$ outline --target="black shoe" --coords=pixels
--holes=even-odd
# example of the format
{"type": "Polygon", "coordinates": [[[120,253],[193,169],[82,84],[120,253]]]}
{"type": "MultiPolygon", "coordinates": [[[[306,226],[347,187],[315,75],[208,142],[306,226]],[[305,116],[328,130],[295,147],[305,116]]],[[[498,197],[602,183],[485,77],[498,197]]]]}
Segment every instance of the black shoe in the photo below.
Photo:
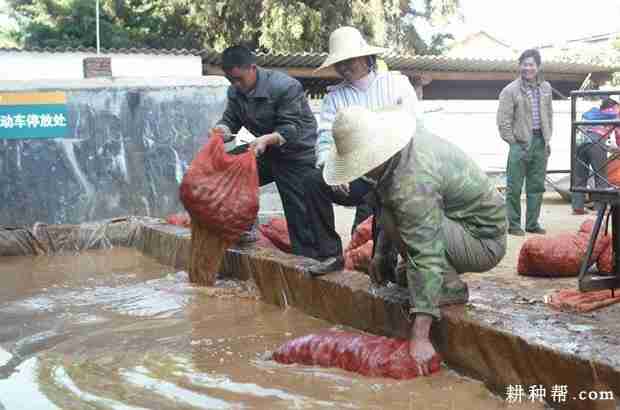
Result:
{"type": "Polygon", "coordinates": [[[525,236],[525,232],[520,228],[510,228],[509,227],[508,232],[510,235],[519,236],[525,236]]]}
{"type": "Polygon", "coordinates": [[[343,269],[345,264],[344,259],[341,255],[340,257],[331,257],[324,260],[312,266],[307,269],[307,273],[312,277],[316,277],[324,275],[332,272],[339,271],[343,269]]]}
{"type": "Polygon", "coordinates": [[[539,234],[543,235],[546,234],[546,230],[540,227],[536,227],[538,228],[530,229],[526,229],[526,232],[535,234],[539,234]]]}

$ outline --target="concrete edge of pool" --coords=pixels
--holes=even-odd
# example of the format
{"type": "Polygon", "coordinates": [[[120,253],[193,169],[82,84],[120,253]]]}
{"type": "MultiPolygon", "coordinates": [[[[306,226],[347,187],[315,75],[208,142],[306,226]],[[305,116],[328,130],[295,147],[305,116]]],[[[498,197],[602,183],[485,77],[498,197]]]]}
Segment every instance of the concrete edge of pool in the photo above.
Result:
{"type": "MultiPolygon", "coordinates": [[[[613,323],[613,316],[572,315],[553,311],[540,302],[514,303],[517,298],[523,299],[523,289],[518,291],[505,284],[486,277],[469,282],[471,296],[469,305],[442,308],[443,320],[434,329],[433,340],[448,365],[482,381],[494,391],[504,395],[509,385],[523,386],[528,401],[529,386],[541,385],[545,387],[548,404],[557,409],[616,409],[620,386],[620,323],[613,323]],[[579,392],[612,392],[614,400],[579,400],[579,392]],[[554,386],[569,386],[567,401],[552,400],[551,392],[554,386]]],[[[406,337],[410,326],[402,310],[407,298],[402,289],[394,288],[371,289],[368,277],[362,273],[345,271],[314,279],[304,276],[303,269],[309,260],[277,251],[248,246],[228,249],[222,268],[222,274],[243,280],[254,279],[265,302],[281,306],[292,306],[310,315],[371,333],[396,337],[406,337]]],[[[62,245],[72,249],[87,249],[105,246],[106,242],[113,245],[134,247],[164,264],[180,269],[188,269],[192,234],[188,229],[165,224],[155,219],[130,217],[103,224],[62,225],[46,227],[45,235],[35,234],[42,247],[51,246],[57,248],[62,245]],[[42,235],[48,237],[48,241],[41,240],[42,235]]],[[[8,233],[21,238],[19,248],[35,248],[27,244],[30,233],[25,229],[13,229],[8,233]]],[[[0,256],[7,256],[10,252],[0,250],[0,256]]]]}

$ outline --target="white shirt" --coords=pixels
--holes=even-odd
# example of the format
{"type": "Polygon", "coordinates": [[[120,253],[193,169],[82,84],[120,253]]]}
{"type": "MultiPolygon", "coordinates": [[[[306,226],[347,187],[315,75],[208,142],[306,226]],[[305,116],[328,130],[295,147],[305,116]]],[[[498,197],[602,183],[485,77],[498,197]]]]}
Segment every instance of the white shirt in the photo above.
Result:
{"type": "Polygon", "coordinates": [[[365,90],[356,87],[347,81],[328,88],[328,94],[323,98],[318,130],[318,136],[316,144],[317,166],[324,163],[334,142],[332,134],[332,126],[337,113],[341,108],[357,105],[373,110],[396,105],[403,105],[415,115],[417,122],[421,125],[422,111],[416,93],[408,78],[400,73],[390,72],[373,73],[369,74],[370,78],[365,90]]]}

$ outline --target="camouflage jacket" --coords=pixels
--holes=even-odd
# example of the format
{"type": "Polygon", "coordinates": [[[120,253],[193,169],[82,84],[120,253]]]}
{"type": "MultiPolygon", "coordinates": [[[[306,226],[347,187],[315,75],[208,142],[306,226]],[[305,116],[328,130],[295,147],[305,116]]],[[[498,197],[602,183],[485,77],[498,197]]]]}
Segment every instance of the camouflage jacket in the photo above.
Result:
{"type": "MultiPolygon", "coordinates": [[[[389,235],[388,225],[393,225],[395,230],[393,234],[401,245],[401,253],[407,262],[407,278],[412,300],[412,312],[429,314],[439,319],[440,314],[438,304],[443,282],[443,274],[447,269],[446,248],[442,234],[442,219],[446,217],[458,222],[473,236],[482,239],[500,238],[506,231],[506,214],[503,200],[484,172],[459,148],[419,127],[414,139],[398,154],[391,159],[376,186],[375,193],[385,219],[393,221],[384,228],[389,235]]],[[[382,246],[378,243],[375,251],[382,252],[382,246]]]]}

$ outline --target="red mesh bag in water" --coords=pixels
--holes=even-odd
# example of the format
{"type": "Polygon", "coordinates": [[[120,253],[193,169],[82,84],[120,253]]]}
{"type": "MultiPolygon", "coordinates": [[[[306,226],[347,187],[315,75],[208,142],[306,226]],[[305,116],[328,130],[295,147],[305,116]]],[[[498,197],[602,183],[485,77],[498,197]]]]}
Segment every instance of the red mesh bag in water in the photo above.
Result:
{"type": "Polygon", "coordinates": [[[282,218],[271,218],[268,223],[259,225],[258,229],[262,235],[263,235],[279,249],[290,254],[292,251],[292,246],[290,240],[286,219],[282,218]]]}
{"type": "MultiPolygon", "coordinates": [[[[538,236],[527,239],[521,248],[518,261],[518,271],[519,275],[550,277],[565,277],[578,275],[582,262],[585,257],[590,236],[590,232],[579,232],[574,234],[564,233],[553,236],[538,236]]],[[[609,236],[601,236],[596,244],[591,257],[591,262],[596,261],[609,242],[609,236]]]]}
{"type": "Polygon", "coordinates": [[[180,199],[192,218],[207,226],[209,230],[230,243],[236,242],[244,231],[248,230],[256,219],[258,208],[258,190],[259,182],[255,155],[252,149],[238,155],[227,154],[224,149],[224,143],[221,132],[215,131],[209,136],[207,144],[200,150],[183,178],[180,189],[180,199]]]}
{"type": "MultiPolygon", "coordinates": [[[[343,332],[331,331],[326,331],[321,333],[309,335],[292,340],[280,347],[273,355],[275,361],[285,364],[291,364],[316,365],[324,367],[335,367],[373,377],[388,377],[398,379],[410,379],[418,376],[417,364],[409,352],[409,341],[405,340],[343,332]]],[[[437,353],[431,360],[430,367],[431,373],[439,372],[441,359],[437,353]]]]}

